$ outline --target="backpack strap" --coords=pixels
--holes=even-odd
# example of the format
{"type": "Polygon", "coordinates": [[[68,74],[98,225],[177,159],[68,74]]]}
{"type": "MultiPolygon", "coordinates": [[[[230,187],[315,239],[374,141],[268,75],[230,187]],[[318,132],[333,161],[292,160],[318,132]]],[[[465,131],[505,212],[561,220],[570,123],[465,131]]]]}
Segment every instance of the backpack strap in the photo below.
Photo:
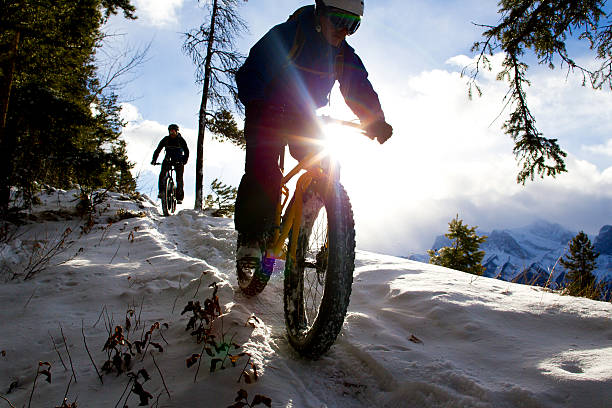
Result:
{"type": "Polygon", "coordinates": [[[288,59],[293,62],[298,57],[302,50],[305,42],[305,37],[301,25],[301,19],[298,17],[301,15],[308,9],[313,6],[303,6],[290,15],[287,22],[292,21],[297,21],[297,25],[296,32],[292,46],[288,54],[288,59]]]}
{"type": "Polygon", "coordinates": [[[344,72],[344,66],[345,48],[344,43],[343,43],[338,53],[335,58],[334,65],[334,69],[336,80],[340,81],[344,72]]]}

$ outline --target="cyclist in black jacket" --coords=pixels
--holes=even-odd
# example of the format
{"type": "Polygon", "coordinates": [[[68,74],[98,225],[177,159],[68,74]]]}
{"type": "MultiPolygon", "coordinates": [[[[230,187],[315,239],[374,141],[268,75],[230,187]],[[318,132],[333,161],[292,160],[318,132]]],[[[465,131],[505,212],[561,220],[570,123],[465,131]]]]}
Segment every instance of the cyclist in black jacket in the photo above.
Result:
{"type": "Polygon", "coordinates": [[[181,204],[184,197],[183,181],[184,165],[188,162],[189,150],[186,142],[179,132],[179,127],[175,123],[168,126],[169,135],[162,139],[154,152],[151,164],[156,164],[156,162],[161,150],[165,148],[165,157],[163,161],[158,183],[158,197],[161,198],[163,186],[162,187],[163,176],[169,168],[172,163],[175,167],[177,182],[177,203],[181,204]]]}

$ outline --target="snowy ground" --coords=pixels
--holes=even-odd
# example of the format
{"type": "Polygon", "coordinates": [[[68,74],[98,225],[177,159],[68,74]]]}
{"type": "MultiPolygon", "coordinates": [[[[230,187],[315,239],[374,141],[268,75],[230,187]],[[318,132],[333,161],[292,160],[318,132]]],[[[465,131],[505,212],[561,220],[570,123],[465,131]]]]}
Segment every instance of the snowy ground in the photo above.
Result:
{"type": "Polygon", "coordinates": [[[404,259],[358,251],[351,302],[343,331],[330,351],[318,361],[303,360],[294,353],[285,339],[282,303],[282,273],[276,274],[259,298],[246,298],[237,291],[233,268],[235,234],[232,220],[209,217],[187,210],[165,219],[150,201],[125,201],[116,193],[98,209],[92,230],[81,235],[82,220],[70,215],[74,208],[73,192],[56,191],[44,196],[44,203],[33,210],[39,221],[25,225],[9,243],[0,246],[0,406],[60,407],[66,394],[68,405],[76,401],[78,407],[138,406],[139,398],[128,390],[129,376],[105,373],[100,381],[86,349],[86,344],[99,370],[108,356],[101,350],[109,336],[109,328],[124,324],[127,311],[133,309],[129,341],[139,340],[156,321],[161,327],[153,331],[153,341],[163,347],[163,353],[151,346],[145,354],[134,357],[133,373],[145,367],[151,379],[141,384],[153,396],[148,406],[169,407],[225,407],[233,404],[238,390],[246,389],[250,402],[257,393],[271,398],[273,407],[567,407],[603,408],[612,406],[612,304],[570,297],[536,288],[472,275],[404,259]],[[212,282],[217,282],[224,315],[215,321],[214,329],[218,336],[242,346],[240,351],[249,353],[260,377],[252,385],[238,380],[248,358],[244,355],[233,368],[226,360],[226,369],[209,372],[211,357],[205,356],[196,379],[197,364],[187,369],[186,359],[203,350],[185,328],[189,317],[180,313],[189,300],[203,300],[212,295],[212,282]],[[64,250],[52,258],[46,268],[27,281],[9,278],[24,271],[33,251],[50,249],[70,226],[64,250]],[[121,208],[146,215],[108,223],[121,208]],[[51,384],[41,375],[35,380],[39,362],[50,362],[51,384]]]}

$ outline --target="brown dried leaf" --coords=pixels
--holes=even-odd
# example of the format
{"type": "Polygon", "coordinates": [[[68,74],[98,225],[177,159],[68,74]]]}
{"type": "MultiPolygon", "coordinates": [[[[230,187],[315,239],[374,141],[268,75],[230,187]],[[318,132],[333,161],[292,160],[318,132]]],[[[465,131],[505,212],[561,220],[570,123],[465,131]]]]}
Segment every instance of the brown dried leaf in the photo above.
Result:
{"type": "Polygon", "coordinates": [[[49,370],[48,369],[40,371],[40,375],[41,374],[46,376],[46,381],[50,383],[51,383],[51,374],[49,370]]]}
{"type": "Polygon", "coordinates": [[[237,398],[236,396],[235,401],[238,401],[249,398],[248,397],[248,394],[246,390],[242,389],[240,389],[237,393],[237,398]]]}
{"type": "Polygon", "coordinates": [[[192,354],[192,356],[190,358],[186,359],[186,363],[188,368],[195,364],[201,356],[200,354],[192,354]]]}
{"type": "Polygon", "coordinates": [[[271,398],[258,394],[256,394],[251,404],[251,406],[254,406],[260,404],[260,403],[266,405],[267,407],[271,407],[271,398]]]}
{"type": "Polygon", "coordinates": [[[159,352],[163,352],[164,350],[162,346],[158,343],[154,342],[150,342],[150,346],[151,345],[158,349],[159,352]]]}
{"type": "Polygon", "coordinates": [[[418,344],[424,344],[423,341],[422,341],[415,336],[414,335],[410,335],[412,336],[409,338],[410,341],[415,343],[418,344]]]}

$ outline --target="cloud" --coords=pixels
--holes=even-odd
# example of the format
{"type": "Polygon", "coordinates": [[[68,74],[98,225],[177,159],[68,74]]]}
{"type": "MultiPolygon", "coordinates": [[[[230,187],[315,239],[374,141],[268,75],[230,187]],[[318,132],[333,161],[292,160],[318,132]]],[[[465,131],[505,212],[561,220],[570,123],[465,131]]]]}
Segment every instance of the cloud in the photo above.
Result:
{"type": "Polygon", "coordinates": [[[587,151],[592,153],[604,155],[612,157],[612,139],[609,139],[606,144],[593,145],[589,146],[582,146],[583,149],[587,151]]]}
{"type": "Polygon", "coordinates": [[[183,4],[184,0],[135,0],[135,6],[137,10],[136,14],[147,22],[157,27],[163,27],[179,21],[177,15],[183,4]]]}
{"type": "MultiPolygon", "coordinates": [[[[612,168],[601,169],[577,149],[572,148],[566,160],[568,172],[553,179],[537,179],[524,186],[516,184],[517,164],[512,152],[514,142],[500,129],[509,112],[501,112],[508,85],[495,79],[496,70],[484,72],[478,79],[484,94],[471,100],[467,97],[466,78],[460,76],[460,69],[473,60],[465,55],[449,59],[450,70],[432,70],[389,83],[373,83],[384,99],[383,104],[388,121],[394,126],[394,137],[384,146],[370,146],[361,166],[343,167],[343,180],[352,199],[357,226],[358,244],[361,248],[400,255],[428,249],[436,236],[447,231],[447,222],[457,214],[469,224],[488,230],[526,225],[537,218],[545,218],[576,230],[595,232],[605,223],[609,223],[612,203],[612,168]]],[[[566,83],[565,74],[535,71],[533,85],[528,91],[541,130],[559,137],[562,146],[576,146],[576,140],[598,138],[597,129],[608,124],[600,122],[612,102],[612,95],[566,83]]],[[[499,64],[504,57],[495,54],[493,64],[499,64]]]]}

